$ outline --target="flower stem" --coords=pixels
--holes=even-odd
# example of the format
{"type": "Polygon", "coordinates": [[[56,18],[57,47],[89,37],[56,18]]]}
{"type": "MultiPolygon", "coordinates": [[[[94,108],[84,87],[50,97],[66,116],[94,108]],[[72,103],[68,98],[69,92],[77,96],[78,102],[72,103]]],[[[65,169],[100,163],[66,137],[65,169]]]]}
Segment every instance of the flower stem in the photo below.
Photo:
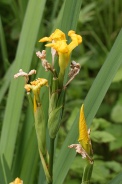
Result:
{"type": "Polygon", "coordinates": [[[65,72],[64,70],[60,70],[59,77],[58,75],[59,81],[59,88],[62,89],[63,85],[64,78],[65,72]]]}
{"type": "Polygon", "coordinates": [[[51,184],[52,183],[51,179],[52,180],[47,167],[45,160],[41,151],[39,150],[40,157],[42,164],[45,174],[46,178],[48,184],[51,184]]]}
{"type": "MultiPolygon", "coordinates": [[[[53,181],[53,166],[54,152],[54,146],[55,138],[50,138],[50,151],[49,156],[50,154],[49,161],[49,172],[52,179],[53,181]]],[[[52,184],[52,180],[51,183],[48,184],[52,184]]]]}
{"type": "Polygon", "coordinates": [[[87,161],[86,167],[85,165],[82,179],[82,183],[80,184],[90,184],[90,180],[92,173],[93,167],[93,163],[88,163],[87,161]]]}

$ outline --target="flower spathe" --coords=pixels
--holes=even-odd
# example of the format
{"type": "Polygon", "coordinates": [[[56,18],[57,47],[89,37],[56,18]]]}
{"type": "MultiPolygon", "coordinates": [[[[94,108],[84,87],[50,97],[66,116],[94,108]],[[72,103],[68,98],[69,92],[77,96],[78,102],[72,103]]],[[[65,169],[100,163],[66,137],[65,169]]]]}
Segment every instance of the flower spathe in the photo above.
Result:
{"type": "Polygon", "coordinates": [[[78,140],[81,145],[85,151],[89,154],[90,154],[90,141],[89,137],[88,132],[86,121],[84,113],[84,105],[81,106],[79,121],[79,139],[78,140]]]}
{"type": "Polygon", "coordinates": [[[82,42],[82,38],[81,36],[76,34],[75,31],[71,30],[68,32],[68,36],[70,36],[72,41],[70,41],[72,42],[68,44],[65,42],[67,42],[65,34],[60,30],[58,29],[56,29],[49,37],[45,37],[39,40],[39,42],[53,42],[45,45],[48,47],[51,47],[56,50],[59,56],[59,64],[61,72],[63,72],[66,68],[68,65],[69,60],[71,52],[72,52],[72,50],[82,42]]]}
{"type": "Polygon", "coordinates": [[[79,125],[79,137],[78,141],[82,144],[83,141],[85,143],[83,144],[88,144],[89,140],[87,128],[85,117],[84,112],[84,105],[82,105],[80,110],[79,125]]]}
{"type": "Polygon", "coordinates": [[[87,128],[84,112],[84,103],[81,107],[79,121],[79,140],[78,138],[79,144],[72,144],[69,146],[67,147],[72,148],[74,148],[78,154],[79,153],[82,157],[83,158],[87,158],[85,159],[89,160],[90,163],[93,164],[93,160],[92,158],[93,154],[91,142],[89,135],[90,134],[89,130],[91,129],[87,130],[87,128]]]}

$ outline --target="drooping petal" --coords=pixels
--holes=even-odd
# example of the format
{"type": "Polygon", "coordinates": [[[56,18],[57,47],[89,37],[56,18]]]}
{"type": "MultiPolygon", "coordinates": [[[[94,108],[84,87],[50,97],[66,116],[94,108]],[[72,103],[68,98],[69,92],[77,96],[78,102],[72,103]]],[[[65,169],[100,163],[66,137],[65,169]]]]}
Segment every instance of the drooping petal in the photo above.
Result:
{"type": "Polygon", "coordinates": [[[70,36],[72,41],[68,46],[70,54],[72,51],[72,50],[82,42],[82,37],[79,35],[75,34],[75,31],[72,31],[72,30],[68,32],[68,36],[70,36]]]}
{"type": "Polygon", "coordinates": [[[38,41],[40,42],[51,42],[52,41],[50,37],[43,37],[43,38],[38,41]]]}

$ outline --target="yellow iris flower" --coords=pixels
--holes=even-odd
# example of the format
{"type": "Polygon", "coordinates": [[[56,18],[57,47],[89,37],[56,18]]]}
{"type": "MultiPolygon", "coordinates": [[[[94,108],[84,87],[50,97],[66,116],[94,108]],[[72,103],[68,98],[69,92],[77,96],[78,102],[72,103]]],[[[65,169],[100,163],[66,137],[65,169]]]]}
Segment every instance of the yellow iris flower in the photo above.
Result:
{"type": "Polygon", "coordinates": [[[82,38],[81,36],[76,34],[75,31],[71,30],[68,32],[68,36],[70,36],[72,41],[70,41],[72,42],[68,44],[65,42],[67,42],[65,34],[64,34],[61,30],[57,29],[48,37],[45,37],[39,40],[39,42],[53,42],[45,45],[48,47],[51,47],[56,50],[59,56],[59,64],[61,72],[63,73],[63,72],[66,68],[68,65],[69,60],[71,52],[72,52],[72,50],[82,42],[82,38]]]}

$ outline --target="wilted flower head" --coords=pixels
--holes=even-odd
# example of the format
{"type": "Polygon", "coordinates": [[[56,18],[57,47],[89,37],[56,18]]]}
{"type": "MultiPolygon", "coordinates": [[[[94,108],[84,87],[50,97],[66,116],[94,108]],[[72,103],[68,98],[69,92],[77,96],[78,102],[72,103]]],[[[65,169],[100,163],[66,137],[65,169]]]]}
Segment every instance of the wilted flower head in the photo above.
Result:
{"type": "Polygon", "coordinates": [[[19,72],[14,75],[14,77],[15,79],[19,77],[24,77],[26,82],[27,83],[29,79],[29,75],[30,76],[34,74],[36,74],[36,70],[32,69],[34,70],[32,70],[28,73],[24,72],[21,68],[19,71],[19,72]]]}
{"type": "Polygon", "coordinates": [[[48,86],[48,80],[43,78],[39,78],[31,82],[29,83],[31,84],[26,84],[24,87],[28,93],[29,92],[32,90],[34,95],[34,113],[37,109],[37,106],[40,105],[40,101],[39,96],[40,90],[42,86],[48,86]]]}
{"type": "Polygon", "coordinates": [[[39,93],[41,87],[44,86],[48,86],[48,82],[47,79],[41,78],[39,78],[31,82],[29,83],[31,84],[26,84],[24,88],[25,88],[27,92],[30,92],[32,90],[35,94],[35,92],[39,93]]]}

